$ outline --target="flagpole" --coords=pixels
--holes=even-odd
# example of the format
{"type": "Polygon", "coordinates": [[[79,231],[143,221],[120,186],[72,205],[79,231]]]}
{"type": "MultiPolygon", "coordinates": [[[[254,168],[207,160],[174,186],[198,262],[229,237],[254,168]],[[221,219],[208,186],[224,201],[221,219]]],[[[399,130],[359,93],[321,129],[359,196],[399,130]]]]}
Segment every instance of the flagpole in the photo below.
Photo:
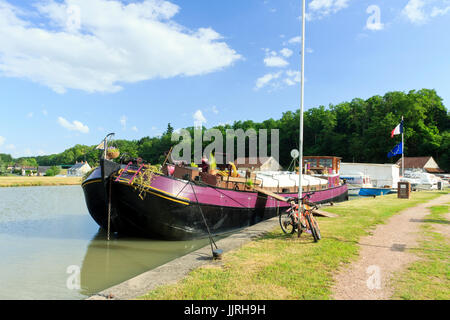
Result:
{"type": "Polygon", "coordinates": [[[299,189],[298,193],[299,201],[299,205],[302,198],[303,166],[303,121],[304,99],[304,60],[305,46],[305,20],[306,22],[305,15],[306,7],[305,0],[302,0],[302,33],[301,42],[302,40],[301,49],[301,92],[300,115],[300,121],[299,144],[299,189]]]}
{"type": "Polygon", "coordinates": [[[404,177],[404,148],[405,150],[404,141],[404,122],[403,124],[404,117],[402,116],[401,128],[402,132],[402,177],[404,177]]]}

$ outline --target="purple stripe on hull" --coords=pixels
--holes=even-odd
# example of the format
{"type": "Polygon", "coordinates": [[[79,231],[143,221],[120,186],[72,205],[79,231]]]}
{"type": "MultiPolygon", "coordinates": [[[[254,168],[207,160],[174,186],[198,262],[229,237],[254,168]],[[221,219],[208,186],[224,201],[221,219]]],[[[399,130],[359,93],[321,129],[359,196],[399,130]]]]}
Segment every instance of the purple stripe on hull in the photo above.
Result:
{"type": "MultiPolygon", "coordinates": [[[[151,184],[152,187],[169,195],[180,198],[180,200],[187,200],[185,198],[192,202],[197,202],[196,198],[192,190],[194,188],[198,201],[202,204],[219,206],[223,207],[254,208],[257,206],[258,192],[243,191],[239,191],[195,185],[195,184],[190,185],[185,181],[172,178],[160,175],[156,175],[151,184]]],[[[347,185],[338,186],[338,187],[317,191],[312,195],[310,201],[318,203],[333,199],[340,196],[348,191],[347,185]]],[[[287,203],[276,200],[269,196],[265,204],[265,208],[288,207],[287,203]]],[[[99,168],[90,175],[89,180],[100,178],[100,170],[99,168]]],[[[280,194],[285,197],[298,197],[295,192],[290,194],[280,194]]],[[[132,176],[125,173],[122,177],[131,178],[132,176]]]]}
{"type": "MultiPolygon", "coordinates": [[[[255,208],[258,198],[258,192],[253,192],[239,191],[194,185],[189,185],[185,182],[163,176],[156,176],[152,183],[152,187],[161,190],[178,197],[188,198],[192,202],[197,202],[191,187],[193,186],[197,197],[198,201],[203,204],[230,207],[255,208]]],[[[334,188],[318,191],[311,196],[311,202],[322,202],[339,196],[347,191],[347,184],[334,188]]],[[[274,207],[287,207],[288,204],[274,199],[269,196],[265,206],[269,208],[274,207]]],[[[297,197],[296,193],[290,194],[281,194],[286,197],[297,197]]]]}

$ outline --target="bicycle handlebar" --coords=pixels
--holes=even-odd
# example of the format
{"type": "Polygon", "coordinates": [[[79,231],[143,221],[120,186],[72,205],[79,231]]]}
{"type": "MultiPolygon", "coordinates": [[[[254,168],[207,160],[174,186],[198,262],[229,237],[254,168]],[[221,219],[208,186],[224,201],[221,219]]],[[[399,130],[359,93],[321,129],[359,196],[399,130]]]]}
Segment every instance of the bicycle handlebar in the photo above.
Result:
{"type": "MultiPolygon", "coordinates": [[[[305,201],[310,199],[311,197],[315,192],[309,192],[304,194],[303,193],[302,201],[305,201]]],[[[293,201],[298,204],[298,197],[291,197],[293,198],[288,198],[287,201],[289,202],[293,201]]]]}

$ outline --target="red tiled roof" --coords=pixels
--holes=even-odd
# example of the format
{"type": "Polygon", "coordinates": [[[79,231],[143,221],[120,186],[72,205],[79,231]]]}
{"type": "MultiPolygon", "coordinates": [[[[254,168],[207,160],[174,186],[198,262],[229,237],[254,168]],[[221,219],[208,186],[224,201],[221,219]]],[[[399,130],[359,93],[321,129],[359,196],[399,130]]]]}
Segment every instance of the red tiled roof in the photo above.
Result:
{"type": "MultiPolygon", "coordinates": [[[[424,167],[428,161],[433,157],[429,156],[427,157],[405,157],[404,160],[404,164],[405,168],[424,168],[424,167]]],[[[401,166],[403,160],[399,159],[396,164],[400,166],[401,166]]]]}

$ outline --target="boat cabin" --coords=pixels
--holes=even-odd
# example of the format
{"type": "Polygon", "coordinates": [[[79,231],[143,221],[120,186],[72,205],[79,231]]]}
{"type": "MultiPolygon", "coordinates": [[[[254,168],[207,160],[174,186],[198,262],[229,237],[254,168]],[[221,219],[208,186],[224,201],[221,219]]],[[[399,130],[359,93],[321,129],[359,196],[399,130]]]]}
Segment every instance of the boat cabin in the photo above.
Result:
{"type": "Polygon", "coordinates": [[[328,188],[336,187],[340,185],[340,177],[339,177],[341,158],[333,156],[303,156],[303,171],[305,174],[323,178],[328,180],[328,188]]]}
{"type": "Polygon", "coordinates": [[[306,174],[310,173],[311,174],[339,174],[341,159],[343,158],[332,156],[303,156],[303,164],[302,168],[306,169],[306,174]]]}

